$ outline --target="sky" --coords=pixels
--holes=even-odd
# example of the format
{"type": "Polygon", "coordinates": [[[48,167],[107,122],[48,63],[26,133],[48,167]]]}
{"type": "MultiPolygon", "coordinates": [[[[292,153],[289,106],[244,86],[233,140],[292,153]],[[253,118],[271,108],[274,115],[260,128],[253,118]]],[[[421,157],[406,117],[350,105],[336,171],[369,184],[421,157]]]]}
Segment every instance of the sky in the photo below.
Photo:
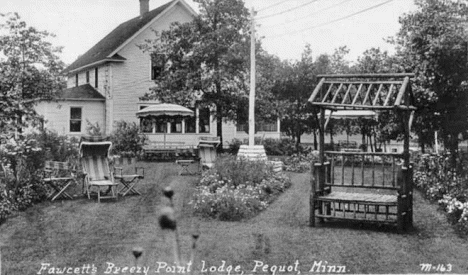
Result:
{"type": "MultiPolygon", "coordinates": [[[[312,55],[315,57],[323,53],[333,53],[334,49],[345,45],[351,50],[347,57],[348,61],[354,61],[367,49],[375,46],[393,53],[393,46],[385,42],[385,38],[395,35],[399,29],[398,18],[405,13],[413,12],[416,8],[412,0],[251,0],[244,0],[246,7],[257,11],[256,20],[257,25],[256,32],[262,39],[262,45],[269,53],[277,55],[282,59],[295,60],[299,59],[307,43],[311,45],[312,55]]],[[[121,23],[139,15],[139,0],[1,0],[0,13],[17,12],[26,23],[41,30],[46,30],[57,35],[52,41],[55,46],[63,46],[61,57],[66,64],[72,63],[77,57],[85,52],[121,23]]],[[[170,0],[150,0],[150,9],[154,9],[170,0]]],[[[191,0],[185,1],[196,8],[195,3],[191,0]]]]}

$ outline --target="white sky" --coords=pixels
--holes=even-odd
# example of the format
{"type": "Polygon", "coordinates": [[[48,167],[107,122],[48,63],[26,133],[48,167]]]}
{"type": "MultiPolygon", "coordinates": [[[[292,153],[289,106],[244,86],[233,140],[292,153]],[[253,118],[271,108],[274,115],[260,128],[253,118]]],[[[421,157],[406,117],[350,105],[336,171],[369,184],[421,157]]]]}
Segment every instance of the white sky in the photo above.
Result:
{"type": "MultiPolygon", "coordinates": [[[[246,7],[250,9],[254,7],[258,11],[257,18],[282,13],[268,18],[258,20],[259,27],[257,31],[263,38],[263,46],[269,52],[277,55],[283,59],[299,59],[306,43],[310,43],[314,56],[324,53],[331,53],[340,46],[345,45],[351,50],[348,59],[353,61],[367,49],[374,47],[379,47],[384,50],[392,51],[393,46],[385,42],[384,38],[395,35],[399,28],[398,17],[415,9],[413,0],[394,0],[381,6],[333,23],[328,23],[390,0],[249,0],[245,0],[246,7]],[[272,7],[262,11],[265,7],[272,7]]],[[[53,41],[54,45],[63,47],[62,60],[69,64],[86,51],[121,23],[139,15],[139,0],[1,0],[0,13],[17,12],[28,25],[54,33],[57,37],[53,41]]],[[[154,9],[170,0],[150,0],[150,9],[154,9]]],[[[193,0],[186,0],[189,4],[193,5],[193,0]]]]}

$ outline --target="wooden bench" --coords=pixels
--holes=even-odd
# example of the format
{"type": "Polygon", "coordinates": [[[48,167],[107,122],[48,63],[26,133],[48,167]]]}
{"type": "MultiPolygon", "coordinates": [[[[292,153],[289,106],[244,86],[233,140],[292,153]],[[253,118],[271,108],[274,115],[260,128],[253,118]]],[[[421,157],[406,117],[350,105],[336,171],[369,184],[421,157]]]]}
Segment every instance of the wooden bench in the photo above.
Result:
{"type": "Polygon", "coordinates": [[[184,142],[166,142],[152,141],[142,147],[145,159],[170,159],[174,158],[175,154],[177,148],[181,148],[186,146],[184,142]]]}
{"type": "Polygon", "coordinates": [[[380,153],[328,151],[324,153],[327,157],[327,162],[314,164],[311,195],[311,202],[310,225],[314,227],[316,218],[321,222],[328,220],[348,220],[396,225],[400,231],[405,229],[407,225],[412,223],[412,167],[402,167],[401,162],[404,154],[390,153],[380,153]]]}

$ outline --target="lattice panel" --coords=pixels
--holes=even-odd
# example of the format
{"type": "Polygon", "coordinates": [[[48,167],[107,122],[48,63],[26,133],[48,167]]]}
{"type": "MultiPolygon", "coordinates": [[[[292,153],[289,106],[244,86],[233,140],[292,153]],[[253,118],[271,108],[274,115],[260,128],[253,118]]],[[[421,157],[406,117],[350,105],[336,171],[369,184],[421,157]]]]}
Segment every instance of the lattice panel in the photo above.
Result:
{"type": "Polygon", "coordinates": [[[362,79],[358,79],[355,76],[351,77],[343,76],[324,76],[314,91],[309,101],[314,105],[323,106],[339,109],[388,109],[396,107],[407,108],[412,108],[412,99],[411,88],[409,82],[409,76],[405,75],[399,78],[394,75],[393,80],[376,80],[369,76],[361,77],[362,79]]]}

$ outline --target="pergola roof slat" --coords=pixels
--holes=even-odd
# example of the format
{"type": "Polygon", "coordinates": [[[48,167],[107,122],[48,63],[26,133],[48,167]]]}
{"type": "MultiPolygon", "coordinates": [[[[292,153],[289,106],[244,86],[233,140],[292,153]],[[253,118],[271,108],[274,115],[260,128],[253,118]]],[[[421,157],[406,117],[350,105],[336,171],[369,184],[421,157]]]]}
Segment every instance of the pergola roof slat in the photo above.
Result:
{"type": "Polygon", "coordinates": [[[376,110],[391,109],[412,110],[416,109],[412,105],[413,98],[411,88],[409,85],[410,79],[414,74],[368,74],[364,75],[360,74],[334,75],[318,75],[322,78],[309,99],[310,104],[323,108],[330,109],[332,108],[353,110],[363,109],[376,110]]]}

